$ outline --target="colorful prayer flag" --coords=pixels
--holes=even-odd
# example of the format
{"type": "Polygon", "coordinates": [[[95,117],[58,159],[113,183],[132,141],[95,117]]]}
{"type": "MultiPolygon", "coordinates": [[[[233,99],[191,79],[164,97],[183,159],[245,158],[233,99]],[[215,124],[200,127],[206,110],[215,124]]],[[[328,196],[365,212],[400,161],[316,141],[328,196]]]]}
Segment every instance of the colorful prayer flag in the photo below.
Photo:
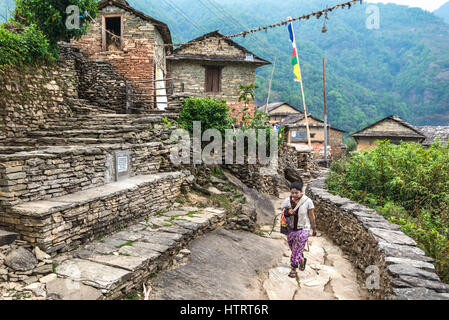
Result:
{"type": "Polygon", "coordinates": [[[288,24],[288,28],[290,36],[290,40],[292,44],[293,48],[292,60],[293,70],[294,75],[295,73],[296,79],[293,80],[295,81],[301,81],[301,75],[299,63],[297,53],[296,43],[293,30],[292,22],[291,22],[288,24]]]}

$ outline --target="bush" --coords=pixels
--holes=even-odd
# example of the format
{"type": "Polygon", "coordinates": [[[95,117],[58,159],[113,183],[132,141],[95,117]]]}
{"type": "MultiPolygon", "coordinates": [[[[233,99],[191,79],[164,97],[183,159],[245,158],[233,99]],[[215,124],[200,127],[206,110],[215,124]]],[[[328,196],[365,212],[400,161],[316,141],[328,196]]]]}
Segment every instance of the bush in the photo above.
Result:
{"type": "Polygon", "coordinates": [[[38,30],[34,25],[25,28],[15,24],[14,26],[17,32],[11,32],[12,26],[3,24],[5,25],[0,26],[0,67],[11,65],[15,65],[18,66],[26,64],[45,63],[55,61],[55,57],[54,52],[49,42],[42,32],[38,30]]]}
{"type": "Polygon", "coordinates": [[[72,5],[77,6],[80,10],[80,16],[84,15],[85,10],[94,19],[98,13],[98,5],[96,0],[16,0],[16,5],[15,16],[18,21],[26,25],[33,24],[46,35],[49,40],[51,45],[56,48],[58,40],[68,41],[73,38],[78,38],[86,33],[90,20],[88,16],[80,18],[80,23],[79,28],[69,29],[66,26],[66,22],[69,16],[66,12],[67,8],[72,5]]]}
{"type": "Polygon", "coordinates": [[[359,153],[353,153],[352,157],[333,163],[330,174],[326,182],[329,191],[365,204],[376,209],[392,222],[399,224],[404,232],[417,241],[420,247],[430,256],[435,259],[435,267],[443,280],[449,283],[449,146],[444,146],[437,142],[427,149],[417,143],[401,143],[401,145],[391,145],[388,141],[378,142],[379,147],[359,153]]]}
{"type": "Polygon", "coordinates": [[[179,116],[178,123],[185,129],[191,133],[193,133],[193,121],[201,121],[201,133],[209,129],[216,129],[223,133],[225,129],[232,129],[234,121],[235,120],[229,117],[229,108],[226,104],[225,100],[217,101],[219,100],[204,98],[189,98],[184,100],[184,106],[179,116]]]}

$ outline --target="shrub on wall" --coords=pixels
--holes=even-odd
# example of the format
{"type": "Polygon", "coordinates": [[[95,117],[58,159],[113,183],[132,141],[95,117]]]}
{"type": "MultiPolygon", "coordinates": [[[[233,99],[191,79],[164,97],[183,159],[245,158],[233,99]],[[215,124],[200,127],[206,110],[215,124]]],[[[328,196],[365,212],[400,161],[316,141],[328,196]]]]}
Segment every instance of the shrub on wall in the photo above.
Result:
{"type": "Polygon", "coordinates": [[[46,37],[34,25],[24,28],[17,24],[9,25],[3,24],[5,25],[0,26],[0,67],[11,65],[22,65],[27,64],[51,62],[55,60],[52,47],[46,37]]]}
{"type": "Polygon", "coordinates": [[[73,38],[78,38],[86,33],[90,21],[96,17],[98,13],[98,5],[96,0],[16,0],[15,19],[19,22],[28,25],[33,24],[46,35],[52,45],[56,47],[58,41],[68,41],[73,38]],[[75,17],[79,24],[77,27],[67,27],[67,23],[75,22],[75,17]],[[80,15],[75,15],[77,12],[67,9],[71,6],[77,6],[80,15]]]}
{"type": "Polygon", "coordinates": [[[392,222],[401,226],[402,231],[417,241],[420,247],[430,256],[435,259],[435,266],[440,276],[445,282],[449,282],[449,144],[444,146],[437,142],[427,149],[417,143],[401,143],[401,145],[392,145],[388,141],[378,142],[379,147],[359,153],[354,153],[350,159],[343,159],[333,164],[326,184],[329,191],[365,204],[376,209],[392,222]]]}
{"type": "Polygon", "coordinates": [[[202,132],[212,128],[217,129],[223,133],[225,129],[231,129],[235,119],[229,118],[229,108],[226,104],[225,100],[218,100],[206,98],[189,98],[184,100],[184,106],[180,113],[178,121],[181,127],[193,134],[193,121],[201,121],[201,128],[202,132]]]}

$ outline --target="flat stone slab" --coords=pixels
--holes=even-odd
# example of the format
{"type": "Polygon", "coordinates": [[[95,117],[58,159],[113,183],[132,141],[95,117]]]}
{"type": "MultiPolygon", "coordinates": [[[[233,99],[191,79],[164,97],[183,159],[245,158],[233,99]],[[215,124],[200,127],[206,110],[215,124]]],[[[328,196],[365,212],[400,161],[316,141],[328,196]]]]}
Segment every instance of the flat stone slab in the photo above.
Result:
{"type": "Polygon", "coordinates": [[[449,285],[438,281],[434,281],[410,276],[400,275],[397,279],[393,279],[393,284],[399,287],[411,288],[416,287],[421,287],[433,290],[437,292],[444,293],[449,293],[449,285]]]}
{"type": "Polygon", "coordinates": [[[128,270],[124,270],[120,268],[116,268],[85,260],[79,259],[70,259],[72,260],[67,260],[60,265],[56,267],[56,273],[60,276],[68,278],[99,289],[111,290],[120,283],[125,281],[130,278],[132,274],[128,270]]]}
{"type": "Polygon", "coordinates": [[[67,279],[58,278],[46,284],[47,293],[47,297],[57,300],[97,300],[102,299],[103,295],[101,291],[99,290],[75,281],[67,279]]]}
{"type": "Polygon", "coordinates": [[[406,258],[390,257],[386,257],[385,260],[387,264],[404,264],[417,268],[423,269],[428,271],[435,272],[435,267],[433,264],[426,262],[423,261],[406,258]]]}
{"type": "Polygon", "coordinates": [[[404,275],[418,277],[424,278],[430,280],[440,281],[439,277],[434,273],[426,271],[413,267],[409,265],[401,264],[395,264],[387,266],[387,269],[391,274],[399,276],[400,275],[404,275]]]}
{"type": "Polygon", "coordinates": [[[432,290],[425,288],[417,287],[419,288],[405,288],[393,289],[393,291],[396,295],[398,300],[449,300],[449,294],[438,293],[432,290]]]}
{"type": "Polygon", "coordinates": [[[295,278],[289,278],[288,275],[290,271],[290,268],[281,267],[277,267],[277,268],[269,270],[269,278],[264,282],[263,286],[270,300],[292,300],[297,290],[298,286],[297,282],[295,278]]]}
{"type": "Polygon", "coordinates": [[[0,230],[0,246],[6,245],[10,245],[12,243],[17,239],[18,235],[17,233],[0,230]]]}
{"type": "Polygon", "coordinates": [[[87,260],[98,263],[113,267],[120,268],[133,272],[139,269],[147,268],[146,267],[148,263],[149,259],[143,257],[139,257],[124,255],[96,255],[87,259],[87,260]]]}
{"type": "Polygon", "coordinates": [[[381,240],[378,244],[380,250],[384,252],[386,256],[394,257],[411,258],[409,259],[424,261],[429,262],[433,262],[432,258],[425,256],[424,251],[414,246],[402,245],[394,244],[382,241],[381,240]]]}
{"type": "Polygon", "coordinates": [[[11,210],[22,215],[35,216],[44,216],[54,212],[84,204],[104,198],[113,196],[116,194],[125,192],[134,188],[159,181],[163,181],[172,178],[176,178],[182,175],[182,172],[168,172],[149,175],[144,175],[132,177],[124,180],[97,187],[63,196],[50,199],[24,203],[12,207],[11,210]]]}
{"type": "Polygon", "coordinates": [[[401,232],[397,231],[390,230],[386,230],[375,228],[369,228],[368,230],[377,238],[390,243],[399,244],[403,245],[416,246],[417,244],[415,241],[401,232]]]}

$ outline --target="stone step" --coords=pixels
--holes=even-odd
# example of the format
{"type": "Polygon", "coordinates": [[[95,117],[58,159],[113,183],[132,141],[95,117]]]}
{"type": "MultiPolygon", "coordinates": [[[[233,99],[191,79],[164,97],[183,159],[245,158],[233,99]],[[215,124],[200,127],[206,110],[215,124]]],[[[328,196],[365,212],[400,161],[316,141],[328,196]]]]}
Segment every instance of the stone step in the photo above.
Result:
{"type": "MultiPolygon", "coordinates": [[[[96,290],[95,299],[117,299],[125,296],[134,290],[142,288],[142,284],[146,282],[150,276],[164,270],[174,263],[174,258],[178,256],[182,248],[201,234],[211,231],[223,225],[226,219],[226,212],[222,209],[208,208],[204,209],[194,208],[181,208],[177,211],[168,212],[157,217],[151,217],[110,236],[84,246],[73,254],[73,258],[65,261],[55,268],[56,273],[60,278],[53,280],[62,283],[67,282],[71,288],[78,288],[78,293],[74,296],[72,291],[68,290],[66,295],[56,295],[60,299],[83,299],[87,290],[96,290]]],[[[51,284],[47,286],[47,295],[52,298],[54,294],[49,288],[56,287],[51,284]]]]}
{"type": "Polygon", "coordinates": [[[5,208],[5,212],[0,212],[0,225],[4,225],[10,230],[18,232],[22,239],[38,246],[47,253],[72,250],[81,244],[92,240],[101,235],[112,233],[122,227],[130,224],[142,217],[154,214],[172,204],[181,191],[181,187],[190,173],[186,172],[168,172],[155,174],[137,176],[101,186],[50,199],[23,203],[5,208]]]}
{"type": "Polygon", "coordinates": [[[12,243],[17,239],[18,235],[19,234],[3,230],[0,229],[0,246],[7,245],[11,244],[12,243]]]}

